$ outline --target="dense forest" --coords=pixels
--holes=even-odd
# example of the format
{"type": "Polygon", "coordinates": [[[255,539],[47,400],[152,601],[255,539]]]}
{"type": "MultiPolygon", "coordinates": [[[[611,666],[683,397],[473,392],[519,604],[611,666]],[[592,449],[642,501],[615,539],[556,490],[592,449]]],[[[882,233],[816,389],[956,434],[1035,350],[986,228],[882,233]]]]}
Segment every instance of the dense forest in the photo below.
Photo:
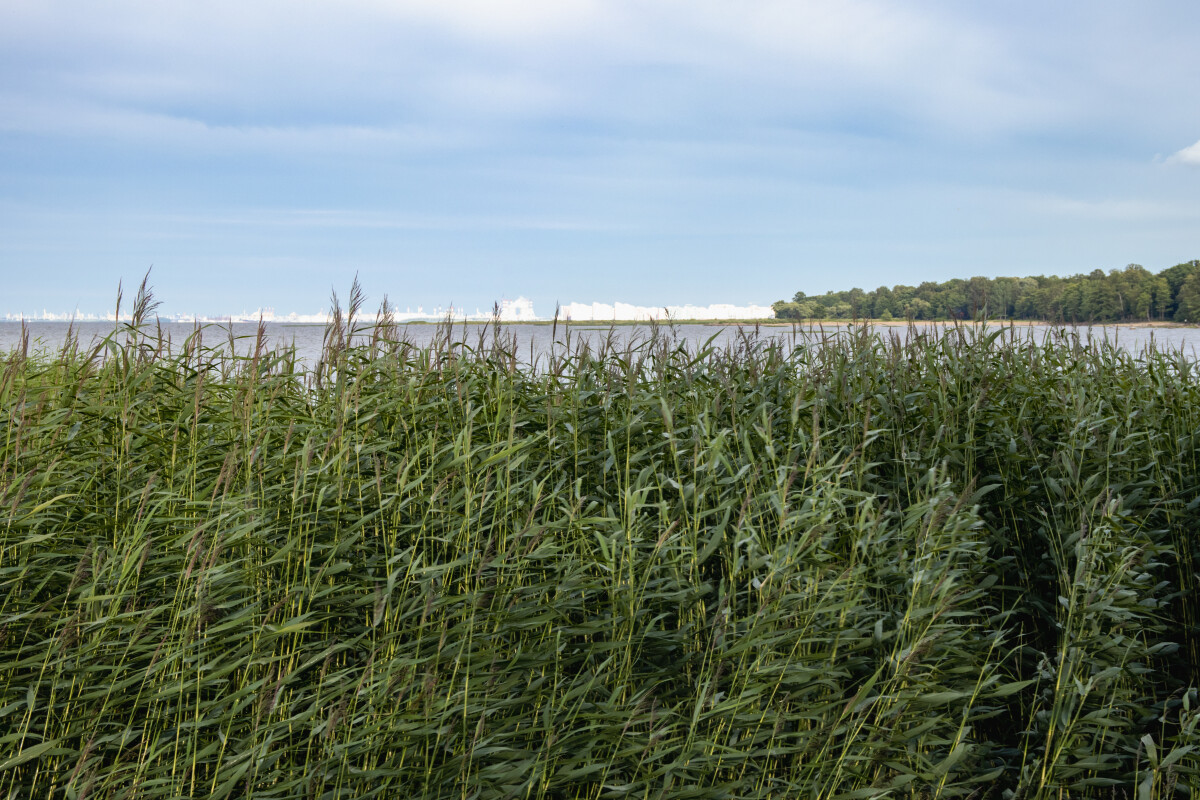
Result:
{"type": "Polygon", "coordinates": [[[1190,323],[1200,322],[1200,261],[1194,260],[1173,266],[1155,274],[1135,263],[1106,274],[1101,270],[1067,277],[1050,276],[953,279],[945,282],[924,282],[917,286],[896,285],[890,288],[883,286],[869,292],[858,288],[816,296],[798,292],[790,302],[780,301],[772,305],[779,319],[844,319],[855,318],[928,320],[943,319],[1012,319],[1083,323],[1156,320],[1190,323]]]}

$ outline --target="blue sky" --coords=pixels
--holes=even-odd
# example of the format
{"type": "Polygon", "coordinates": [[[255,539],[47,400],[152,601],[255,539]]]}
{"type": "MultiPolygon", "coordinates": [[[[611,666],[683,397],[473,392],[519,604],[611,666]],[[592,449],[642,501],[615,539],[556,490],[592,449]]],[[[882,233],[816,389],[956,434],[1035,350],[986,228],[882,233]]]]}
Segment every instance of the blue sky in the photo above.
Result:
{"type": "Polygon", "coordinates": [[[398,306],[486,307],[501,297],[528,296],[543,316],[559,301],[662,304],[768,303],[794,294],[981,275],[1068,274],[1140,263],[1154,270],[1200,256],[1200,9],[1196,2],[979,3],[854,0],[545,0],[383,0],[211,2],[0,0],[0,313],[111,309],[118,281],[137,282],[148,267],[165,312],[228,313],[270,305],[280,312],[318,312],[358,274],[373,304],[385,294],[398,306]]]}

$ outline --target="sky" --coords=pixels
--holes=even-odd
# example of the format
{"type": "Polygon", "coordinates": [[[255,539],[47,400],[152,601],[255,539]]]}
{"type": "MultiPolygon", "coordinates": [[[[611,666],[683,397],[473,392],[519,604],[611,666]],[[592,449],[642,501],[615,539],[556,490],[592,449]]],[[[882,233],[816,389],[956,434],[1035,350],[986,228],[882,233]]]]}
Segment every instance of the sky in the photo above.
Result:
{"type": "Polygon", "coordinates": [[[104,312],[148,271],[164,313],[320,312],[358,276],[372,307],[386,296],[398,308],[489,308],[500,298],[528,297],[543,318],[559,303],[750,305],[825,291],[985,275],[1072,274],[1139,263],[1154,271],[1200,256],[1200,2],[962,2],[946,0],[340,0],[211,0],[207,2],[0,0],[0,313],[104,312]]]}

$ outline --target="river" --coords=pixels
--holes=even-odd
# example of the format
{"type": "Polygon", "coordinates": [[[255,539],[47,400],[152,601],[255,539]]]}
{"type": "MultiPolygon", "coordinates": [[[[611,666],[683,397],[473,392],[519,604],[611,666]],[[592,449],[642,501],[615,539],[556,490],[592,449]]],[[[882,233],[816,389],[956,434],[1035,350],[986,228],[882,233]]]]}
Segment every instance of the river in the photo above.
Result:
{"type": "MultiPolygon", "coordinates": [[[[556,330],[551,325],[514,323],[500,326],[506,342],[515,343],[517,358],[524,363],[544,357],[555,341],[561,349],[569,338],[573,347],[585,341],[594,349],[608,336],[622,350],[629,342],[644,341],[653,334],[653,327],[644,324],[607,326],[594,323],[559,324],[556,330]]],[[[705,324],[658,325],[658,333],[693,350],[709,343],[718,348],[736,347],[747,341],[777,341],[787,349],[821,335],[844,335],[848,326],[826,325],[815,328],[805,326],[705,324]]],[[[1200,327],[1157,327],[1132,325],[1065,328],[1070,333],[1095,340],[1109,339],[1135,355],[1150,346],[1182,352],[1195,361],[1200,343],[1200,327]]],[[[298,358],[311,365],[320,355],[325,329],[323,325],[265,324],[266,339],[273,346],[296,346],[298,358]]],[[[214,324],[204,326],[203,341],[206,346],[226,346],[231,334],[238,353],[252,352],[257,328],[254,323],[214,324]]],[[[52,351],[61,348],[68,332],[68,323],[35,321],[27,323],[30,351],[52,351]]],[[[491,342],[494,329],[489,325],[459,323],[451,331],[452,338],[474,347],[491,342]]],[[[95,344],[114,331],[113,322],[77,322],[74,329],[82,345],[95,344]]],[[[416,346],[430,345],[442,326],[424,323],[400,325],[401,335],[416,346]]],[[[0,354],[6,354],[21,343],[22,323],[0,321],[0,354]]],[[[162,326],[176,348],[196,331],[192,324],[172,323],[162,326]]],[[[1033,337],[1037,341],[1061,327],[1020,323],[1013,326],[1017,335],[1033,337]]],[[[954,329],[946,326],[916,323],[915,330],[936,335],[954,329]]],[[[907,336],[910,330],[903,326],[875,328],[884,335],[907,336]]]]}

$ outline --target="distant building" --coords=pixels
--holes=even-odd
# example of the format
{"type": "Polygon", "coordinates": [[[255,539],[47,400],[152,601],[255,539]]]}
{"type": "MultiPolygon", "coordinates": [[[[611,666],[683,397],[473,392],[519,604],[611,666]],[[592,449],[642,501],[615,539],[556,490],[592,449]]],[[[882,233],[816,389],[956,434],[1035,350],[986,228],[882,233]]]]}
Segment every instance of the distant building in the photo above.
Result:
{"type": "Polygon", "coordinates": [[[628,303],[616,302],[611,304],[603,303],[569,303],[561,307],[561,318],[572,321],[641,321],[675,319],[684,320],[758,319],[772,319],[775,311],[769,306],[718,304],[703,306],[688,305],[659,307],[637,306],[628,303]]]}
{"type": "Polygon", "coordinates": [[[522,296],[514,300],[505,299],[500,301],[500,320],[508,322],[529,322],[537,320],[532,301],[522,296]]]}

